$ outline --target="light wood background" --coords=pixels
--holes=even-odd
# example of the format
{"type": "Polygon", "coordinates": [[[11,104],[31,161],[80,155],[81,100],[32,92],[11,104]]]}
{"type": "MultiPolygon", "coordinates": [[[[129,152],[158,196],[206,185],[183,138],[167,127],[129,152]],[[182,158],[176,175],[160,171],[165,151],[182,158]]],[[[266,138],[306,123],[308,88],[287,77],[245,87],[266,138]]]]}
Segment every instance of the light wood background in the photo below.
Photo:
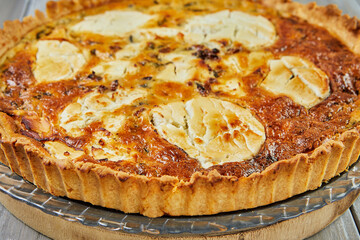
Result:
{"type": "MultiPolygon", "coordinates": [[[[349,240],[360,239],[359,231],[360,227],[360,198],[355,201],[355,203],[343,215],[325,229],[308,239],[311,240],[342,240],[344,239],[349,240]]],[[[35,231],[21,222],[10,213],[0,204],[0,240],[48,240],[49,238],[35,231]]],[[[6,20],[11,20],[23,17],[32,14],[36,8],[44,11],[46,0],[0,0],[0,27],[2,27],[2,22],[6,20]]],[[[333,3],[337,4],[344,12],[352,16],[356,16],[360,17],[360,0],[318,0],[317,2],[322,5],[333,3]]],[[[305,3],[310,2],[313,0],[297,0],[305,3]]]]}

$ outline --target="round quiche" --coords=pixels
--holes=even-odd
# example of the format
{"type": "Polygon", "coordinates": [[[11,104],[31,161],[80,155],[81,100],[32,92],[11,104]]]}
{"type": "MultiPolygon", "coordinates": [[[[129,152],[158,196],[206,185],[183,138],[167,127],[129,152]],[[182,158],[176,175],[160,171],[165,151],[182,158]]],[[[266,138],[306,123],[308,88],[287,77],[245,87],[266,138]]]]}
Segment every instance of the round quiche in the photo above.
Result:
{"type": "Polygon", "coordinates": [[[0,34],[0,161],[27,180],[54,195],[63,196],[130,213],[139,213],[149,217],[212,214],[266,205],[314,189],[345,170],[358,159],[360,151],[359,126],[360,52],[359,23],[357,19],[344,15],[334,6],[320,7],[313,3],[304,5],[286,0],[198,0],[194,1],[166,0],[65,0],[56,2],[48,2],[47,16],[37,11],[35,17],[26,17],[23,21],[5,22],[0,34]]]}

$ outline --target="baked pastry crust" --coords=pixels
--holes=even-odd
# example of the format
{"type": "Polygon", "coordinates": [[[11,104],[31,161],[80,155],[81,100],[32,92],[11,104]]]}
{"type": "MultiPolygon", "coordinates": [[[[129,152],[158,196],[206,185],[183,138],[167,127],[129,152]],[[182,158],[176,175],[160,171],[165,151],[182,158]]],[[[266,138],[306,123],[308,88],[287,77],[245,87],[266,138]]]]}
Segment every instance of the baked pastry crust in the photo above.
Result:
{"type": "MultiPolygon", "coordinates": [[[[109,208],[117,209],[129,213],[139,213],[151,217],[158,217],[165,214],[174,216],[187,215],[205,215],[256,207],[283,200],[300,193],[317,188],[323,183],[344,171],[357,160],[360,153],[360,135],[358,127],[347,131],[324,143],[311,152],[299,154],[289,159],[279,161],[272,164],[260,173],[256,172],[246,177],[223,176],[215,170],[211,171],[206,175],[196,171],[187,182],[171,176],[147,177],[113,170],[101,165],[89,162],[78,162],[54,159],[42,146],[38,141],[20,134],[11,117],[4,113],[0,113],[0,134],[1,138],[0,161],[11,168],[15,172],[39,187],[57,196],[64,196],[109,208]]],[[[292,15],[307,20],[312,24],[324,27],[339,38],[351,50],[355,53],[360,54],[359,27],[358,19],[341,16],[341,12],[334,6],[320,7],[313,4],[304,5],[284,0],[262,0],[263,4],[274,7],[282,15],[292,15]]],[[[0,31],[0,56],[15,45],[21,37],[36,27],[71,13],[113,2],[109,0],[75,0],[71,1],[48,2],[47,19],[41,12],[36,12],[36,16],[25,18],[23,22],[16,21],[4,23],[4,30],[0,31]]]]}

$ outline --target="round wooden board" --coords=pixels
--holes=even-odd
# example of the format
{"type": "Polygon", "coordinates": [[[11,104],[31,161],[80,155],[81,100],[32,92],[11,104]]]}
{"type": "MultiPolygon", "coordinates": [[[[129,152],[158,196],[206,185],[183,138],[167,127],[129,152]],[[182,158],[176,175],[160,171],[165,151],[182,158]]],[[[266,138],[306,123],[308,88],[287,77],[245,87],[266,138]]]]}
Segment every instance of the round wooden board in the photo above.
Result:
{"type": "Polygon", "coordinates": [[[116,240],[161,239],[165,238],[174,239],[192,239],[196,240],[211,239],[241,240],[266,239],[270,240],[291,239],[303,239],[311,236],[323,229],[344,213],[352,204],[360,194],[360,189],[352,192],[342,199],[317,210],[292,219],[280,222],[270,226],[251,230],[234,234],[217,236],[175,236],[166,236],[160,237],[156,236],[128,234],[123,232],[115,231],[111,231],[96,227],[91,227],[80,224],[82,223],[68,221],[60,217],[50,215],[34,207],[28,205],[24,202],[15,199],[4,193],[0,193],[0,201],[13,215],[32,228],[53,239],[81,239],[94,240],[98,239],[107,240],[116,240]]]}

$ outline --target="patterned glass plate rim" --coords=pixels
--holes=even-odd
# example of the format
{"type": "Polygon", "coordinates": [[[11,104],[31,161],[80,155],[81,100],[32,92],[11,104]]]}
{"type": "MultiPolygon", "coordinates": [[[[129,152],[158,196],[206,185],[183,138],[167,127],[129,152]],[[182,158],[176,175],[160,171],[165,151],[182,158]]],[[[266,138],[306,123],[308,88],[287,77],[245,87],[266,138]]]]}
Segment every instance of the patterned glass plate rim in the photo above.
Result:
{"type": "Polygon", "coordinates": [[[140,215],[132,214],[125,214],[119,211],[93,206],[93,205],[61,197],[56,197],[43,191],[25,180],[16,174],[12,173],[10,169],[4,165],[0,164],[0,191],[19,201],[24,202],[30,206],[41,210],[47,214],[59,217],[65,220],[73,222],[78,222],[86,226],[95,227],[110,231],[116,231],[134,234],[145,234],[154,236],[169,235],[175,236],[188,235],[214,235],[231,234],[256,228],[269,226],[278,222],[291,219],[316,210],[336,201],[341,200],[353,191],[360,189],[360,160],[346,172],[327,183],[322,185],[319,189],[302,194],[281,202],[258,208],[208,216],[186,217],[164,217],[152,219],[140,215]]]}

